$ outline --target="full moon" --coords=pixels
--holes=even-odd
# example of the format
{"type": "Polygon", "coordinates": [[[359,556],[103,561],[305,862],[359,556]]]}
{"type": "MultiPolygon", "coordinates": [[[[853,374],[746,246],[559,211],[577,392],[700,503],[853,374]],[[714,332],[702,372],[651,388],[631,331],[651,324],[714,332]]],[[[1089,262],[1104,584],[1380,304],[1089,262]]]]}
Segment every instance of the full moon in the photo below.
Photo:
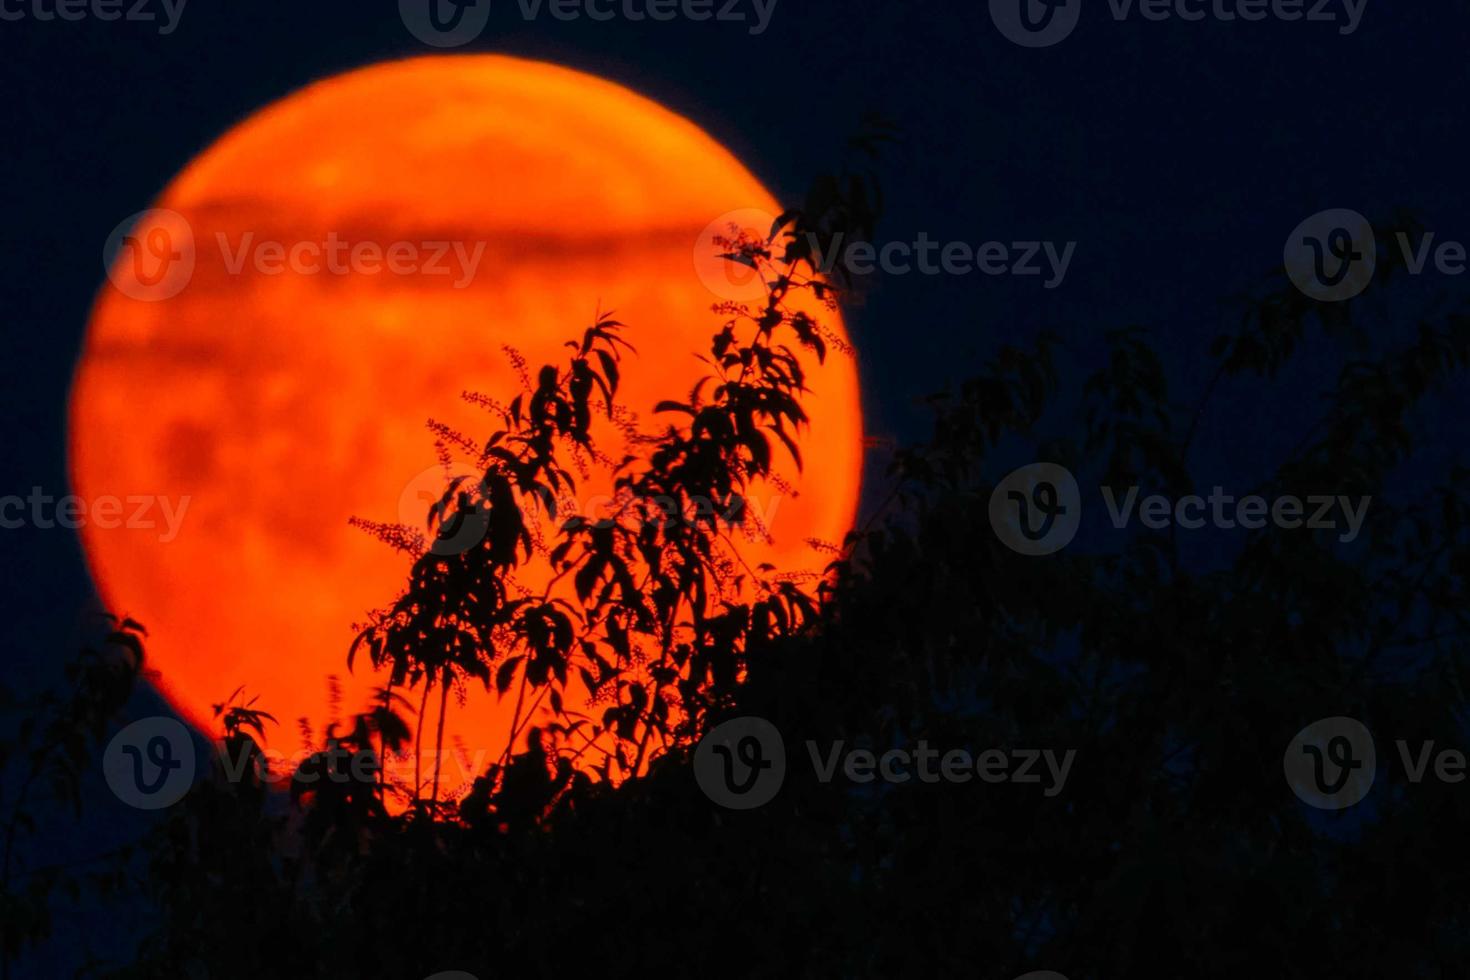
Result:
{"type": "MultiPolygon", "coordinates": [[[[517,354],[534,367],[563,361],[564,347],[601,313],[614,312],[638,353],[625,356],[619,400],[652,432],[656,401],[683,398],[708,367],[698,359],[725,318],[712,305],[751,298],[751,284],[726,276],[710,237],[731,220],[754,229],[782,208],[743,165],[695,124],[620,86],[563,67],[499,56],[447,56],[377,65],[311,85],[238,124],[175,176],[149,211],[118,228],[71,394],[70,444],[74,491],[85,503],[115,497],[126,503],[107,521],[100,510],[81,529],[87,558],[105,605],[145,624],[159,688],[184,718],[212,732],[212,707],[238,689],[281,722],[266,732],[271,749],[289,753],[302,749],[297,720],[306,718],[319,737],[327,722],[361,710],[384,679],[362,659],[346,670],[354,625],[401,593],[412,561],[348,520],[425,525],[429,504],[444,484],[429,418],[483,443],[495,420],[460,396],[469,390],[508,402],[522,388],[517,354]]],[[[832,350],[822,367],[810,360],[802,468],[781,468],[786,490],[751,502],[769,533],[742,556],[790,571],[820,571],[830,558],[811,542],[840,543],[852,523],[859,485],[863,436],[854,358],[832,350]]],[[[511,705],[475,686],[449,716],[447,746],[459,751],[463,772],[446,762],[442,781],[453,789],[495,759],[508,734],[511,705]]],[[[821,311],[830,334],[845,336],[837,313],[821,311]]],[[[607,492],[595,479],[577,493],[607,492]]]]}

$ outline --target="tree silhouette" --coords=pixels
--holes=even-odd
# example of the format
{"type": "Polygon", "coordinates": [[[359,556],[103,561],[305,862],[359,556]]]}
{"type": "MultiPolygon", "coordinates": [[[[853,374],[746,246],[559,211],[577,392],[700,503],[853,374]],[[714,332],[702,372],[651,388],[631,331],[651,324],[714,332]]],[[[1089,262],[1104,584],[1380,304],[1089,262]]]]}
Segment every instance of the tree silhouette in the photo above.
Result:
{"type": "MultiPolygon", "coordinates": [[[[8,688],[0,687],[0,707],[7,719],[7,738],[0,742],[0,775],[4,775],[3,853],[0,857],[0,976],[9,977],[12,963],[26,947],[46,939],[52,931],[51,896],[58,889],[77,895],[76,865],[30,862],[24,840],[35,832],[48,804],[77,816],[81,813],[83,774],[94,763],[94,750],[103,743],[109,725],[125,706],[144,667],[143,627],[132,620],[105,617],[107,628],[98,646],[89,646],[63,670],[69,690],[64,698],[47,691],[31,701],[20,701],[8,688]],[[8,730],[11,717],[18,717],[13,734],[8,730]]],[[[92,881],[109,894],[122,885],[117,875],[103,871],[94,873],[92,881]]],[[[92,864],[115,855],[97,855],[81,863],[92,864]]]]}
{"type": "Polygon", "coordinates": [[[813,243],[855,241],[873,225],[864,178],[819,180],[807,208],[782,214],[763,238],[735,230],[719,240],[726,260],[753,269],[767,288],[763,304],[722,303],[715,308],[725,317],[705,359],[711,370],[683,399],[659,401],[653,412],[671,419],[658,434],[624,430],[631,452],[613,461],[593,439],[593,418],[626,419],[616,399],[622,355],[633,351],[618,320],[599,315],[561,366],[543,365],[508,405],[476,392],[463,397],[489,411],[497,426],[483,444],[431,421],[447,472],[455,449],[469,455],[482,476],[453,479],[428,514],[435,543],[404,526],[354,522],[415,557],[407,590],[360,632],[348,661],[364,648],[374,667],[389,671],[389,690],[420,686],[420,732],[431,687],[440,687],[432,789],[424,800],[417,767],[411,805],[440,814],[439,765],[450,688],[471,679],[515,699],[511,735],[499,760],[472,788],[475,807],[491,806],[513,769],[534,759],[554,778],[551,800],[591,772],[611,783],[643,771],[659,753],[697,741],[710,713],[730,704],[751,653],[801,630],[815,615],[815,595],[771,566],[748,567],[732,534],[765,535],[746,507],[748,495],[772,480],[777,446],[801,467],[797,433],[808,421],[800,400],[807,390],[798,348],[825,360],[829,345],[846,343],[792,301],[808,293],[834,309],[833,286],[820,276],[813,243]],[[608,514],[578,511],[572,467],[587,471],[589,461],[613,471],[614,502],[608,514]],[[533,561],[544,566],[548,584],[538,591],[516,580],[533,561]],[[608,702],[598,717],[568,708],[573,685],[589,704],[608,702]],[[549,724],[533,727],[531,718],[546,703],[552,712],[549,724]],[[524,734],[527,747],[520,759],[514,753],[524,734]]]}
{"type": "MultiPolygon", "coordinates": [[[[843,283],[811,277],[821,248],[871,237],[877,197],[865,175],[819,179],[804,208],[782,216],[768,239],[731,238],[727,255],[764,272],[769,303],[728,316],[711,348],[711,380],[660,413],[671,422],[615,468],[618,506],[599,516],[565,509],[577,457],[597,461],[592,419],[616,417],[622,326],[603,316],[505,408],[484,400],[496,424],[486,446],[438,432],[483,464],[478,480],[453,485],[433,510],[439,554],[412,529],[361,523],[414,552],[408,589],[361,633],[353,649],[389,675],[377,698],[298,769],[289,801],[216,768],[149,838],[145,891],[162,920],[124,976],[412,977],[461,968],[477,975],[684,972],[747,976],[1010,976],[1050,968],[1072,979],[1126,976],[1460,977],[1467,957],[1463,785],[1414,777],[1396,761],[1396,741],[1461,747],[1470,567],[1470,493],[1462,464],[1422,451],[1436,396],[1462,383],[1470,355],[1470,315],[1461,303],[1428,302],[1419,316],[1399,265],[1384,260],[1361,298],[1327,305],[1298,294],[1279,273],[1210,350],[1211,380],[1181,393],[1144,329],[1111,332],[1104,358],[1076,373],[1056,337],[1000,351],[969,380],[932,400],[933,435],[894,454],[889,497],[814,587],[726,559],[736,544],[717,520],[668,521],[658,498],[735,505],[765,478],[801,418],[802,379],[782,344],[818,350],[830,338],[780,305],[795,289],[831,296],[843,283]],[[1251,490],[1271,496],[1327,493],[1373,498],[1356,542],[1321,529],[1244,528],[1201,550],[1174,528],[1097,534],[1044,558],[1013,552],[991,526],[986,502],[1016,460],[1059,462],[1093,485],[1194,492],[1206,419],[1232,386],[1260,400],[1293,381],[1293,364],[1332,355],[1343,363],[1313,419],[1285,419],[1301,436],[1251,490]],[[377,760],[409,741],[407,693],[439,691],[441,727],[450,686],[472,681],[553,713],[544,727],[516,712],[522,735],[460,801],[441,800],[432,773],[396,815],[380,772],[354,773],[348,759],[377,760]],[[825,782],[807,762],[808,746],[913,747],[919,740],[948,749],[1072,748],[1078,760],[1064,791],[1052,797],[1017,784],[825,782]],[[1308,809],[1282,779],[1282,751],[1306,723],[1348,713],[1382,735],[1378,783],[1360,807],[1334,815],[1308,809]],[[758,810],[724,810],[702,795],[690,770],[694,745],[711,726],[740,714],[764,717],[784,734],[790,764],[780,793],[758,810]],[[574,685],[617,693],[600,718],[565,710],[574,685]],[[551,583],[527,595],[515,573],[546,561],[551,583]]],[[[262,727],[234,714],[233,735],[247,756],[262,727]]]]}

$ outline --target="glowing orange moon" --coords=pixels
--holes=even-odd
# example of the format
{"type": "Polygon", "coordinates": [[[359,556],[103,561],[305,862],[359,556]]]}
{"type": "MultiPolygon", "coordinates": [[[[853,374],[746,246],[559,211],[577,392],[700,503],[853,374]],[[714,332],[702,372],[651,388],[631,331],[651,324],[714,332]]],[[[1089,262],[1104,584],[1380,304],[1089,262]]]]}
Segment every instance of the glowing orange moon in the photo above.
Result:
{"type": "MultiPolygon", "coordinates": [[[[72,473],[79,496],[156,497],[181,516],[171,536],[160,502],[139,520],[82,530],[87,555],[106,605],[146,624],[162,691],[187,718],[209,730],[210,706],[242,685],[282,722],[267,733],[273,749],[297,750],[296,720],[327,721],[327,675],[342,678],[342,716],[361,708],[381,678],[360,661],[353,676],[344,667],[353,624],[394,599],[406,581],[409,559],[347,523],[350,516],[423,525],[428,495],[438,491],[430,416],[482,441],[493,419],[458,397],[466,389],[510,400],[521,384],[501,345],[517,348],[533,366],[555,361],[598,311],[614,310],[640,354],[626,361],[620,401],[647,420],[657,399],[683,396],[706,368],[697,358],[722,320],[709,307],[727,296],[708,240],[711,223],[731,211],[779,212],[774,199],[734,157],[690,122],[615,84],[560,67],[499,56],[423,58],[375,66],[312,85],[241,123],[185,168],[130,234],[96,303],[71,400],[72,473]]],[[[856,364],[835,352],[810,376],[804,474],[783,470],[800,495],[762,502],[773,541],[754,556],[785,569],[820,569],[826,560],[807,540],[841,541],[855,514],[862,449],[856,364]]],[[[449,717],[450,744],[473,753],[503,746],[511,708],[477,688],[449,717]]],[[[841,320],[829,312],[824,323],[841,336],[841,320]]]]}

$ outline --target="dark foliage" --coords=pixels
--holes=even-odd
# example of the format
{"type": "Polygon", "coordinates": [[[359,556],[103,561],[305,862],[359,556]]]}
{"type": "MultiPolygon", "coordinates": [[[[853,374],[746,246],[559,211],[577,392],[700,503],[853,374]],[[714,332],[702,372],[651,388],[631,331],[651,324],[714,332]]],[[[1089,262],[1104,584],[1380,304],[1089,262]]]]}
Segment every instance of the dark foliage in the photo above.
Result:
{"type": "MultiPolygon", "coordinates": [[[[648,500],[706,495],[728,503],[769,474],[772,454],[801,423],[802,376],[781,337],[821,350],[821,331],[781,307],[789,290],[840,287],[799,275],[813,264],[804,230],[870,235],[876,198],[862,176],[822,179],[805,207],[783,216],[767,241],[733,241],[730,257],[770,272],[771,304],[732,315],[714,342],[709,392],[660,406],[676,420],[618,468],[623,510],[602,520],[556,509],[571,476],[559,461],[575,446],[592,456],[591,418],[615,411],[621,326],[602,318],[505,410],[481,454],[483,479],[444,495],[444,520],[486,519],[485,537],[456,555],[418,550],[406,594],[364,632],[357,647],[390,675],[381,697],[302,767],[315,775],[410,741],[401,691],[440,692],[467,681],[551,703],[557,723],[530,727],[462,801],[444,801],[427,773],[395,816],[383,780],[324,780],[282,802],[255,780],[210,779],[174,808],[151,842],[147,893],[165,915],[129,976],[417,978],[451,968],[481,975],[1006,976],[1047,967],[1072,977],[1456,977],[1468,968],[1464,789],[1445,783],[1411,785],[1391,766],[1357,815],[1327,817],[1305,808],[1282,781],[1281,752],[1303,724],[1346,713],[1399,737],[1462,746],[1470,501],[1463,469],[1410,494],[1394,478],[1417,459],[1414,433],[1429,398],[1462,380],[1470,355],[1470,316],[1459,309],[1425,318],[1401,348],[1349,360],[1300,443],[1256,492],[1372,496],[1361,537],[1349,546],[1330,533],[1263,527],[1208,562],[1187,554],[1175,532],[1138,530],[1040,559],[1017,555],[999,542],[986,513],[991,490],[1017,445],[1109,484],[1191,493],[1196,422],[1223,384],[1270,387],[1293,357],[1337,343],[1397,280],[1391,263],[1361,300],[1324,307],[1285,287],[1253,302],[1239,329],[1214,345],[1215,380],[1183,405],[1141,330],[1112,334],[1108,360],[1084,379],[1075,439],[1047,438],[1048,411],[1062,386],[1054,341],[1002,351],[972,380],[934,401],[933,438],[894,456],[891,499],[834,564],[815,594],[766,570],[730,570],[718,526],[650,520],[648,500]],[[1055,799],[1014,785],[819,782],[807,760],[807,741],[885,748],[923,740],[947,748],[1075,748],[1073,779],[1055,799]],[[781,794],[756,811],[723,811],[702,795],[689,771],[693,746],[710,726],[736,714],[766,717],[782,731],[792,763],[781,794]],[[546,549],[556,586],[529,596],[513,587],[514,571],[537,554],[527,513],[554,517],[557,537],[546,549]],[[564,712],[560,694],[574,683],[618,692],[600,719],[564,712]],[[585,745],[601,745],[602,760],[583,766],[585,745]]],[[[225,740],[248,756],[261,719],[236,713],[225,740]]]]}

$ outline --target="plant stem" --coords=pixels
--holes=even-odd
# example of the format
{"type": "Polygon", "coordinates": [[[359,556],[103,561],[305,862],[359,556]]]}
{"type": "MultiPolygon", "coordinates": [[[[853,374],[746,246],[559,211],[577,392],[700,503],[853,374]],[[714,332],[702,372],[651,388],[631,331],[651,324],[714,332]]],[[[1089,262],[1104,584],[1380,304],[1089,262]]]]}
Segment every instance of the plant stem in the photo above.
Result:
{"type": "Polygon", "coordinates": [[[422,742],[422,727],[429,691],[432,681],[432,676],[425,673],[425,687],[422,693],[416,726],[414,745],[415,766],[414,777],[414,789],[413,802],[416,806],[421,800],[421,764],[422,742]]]}
{"type": "Polygon", "coordinates": [[[441,692],[440,709],[436,737],[436,751],[434,763],[432,801],[436,806],[439,787],[440,766],[447,708],[447,700],[450,679],[449,668],[445,667],[445,677],[441,680],[441,692]]]}

